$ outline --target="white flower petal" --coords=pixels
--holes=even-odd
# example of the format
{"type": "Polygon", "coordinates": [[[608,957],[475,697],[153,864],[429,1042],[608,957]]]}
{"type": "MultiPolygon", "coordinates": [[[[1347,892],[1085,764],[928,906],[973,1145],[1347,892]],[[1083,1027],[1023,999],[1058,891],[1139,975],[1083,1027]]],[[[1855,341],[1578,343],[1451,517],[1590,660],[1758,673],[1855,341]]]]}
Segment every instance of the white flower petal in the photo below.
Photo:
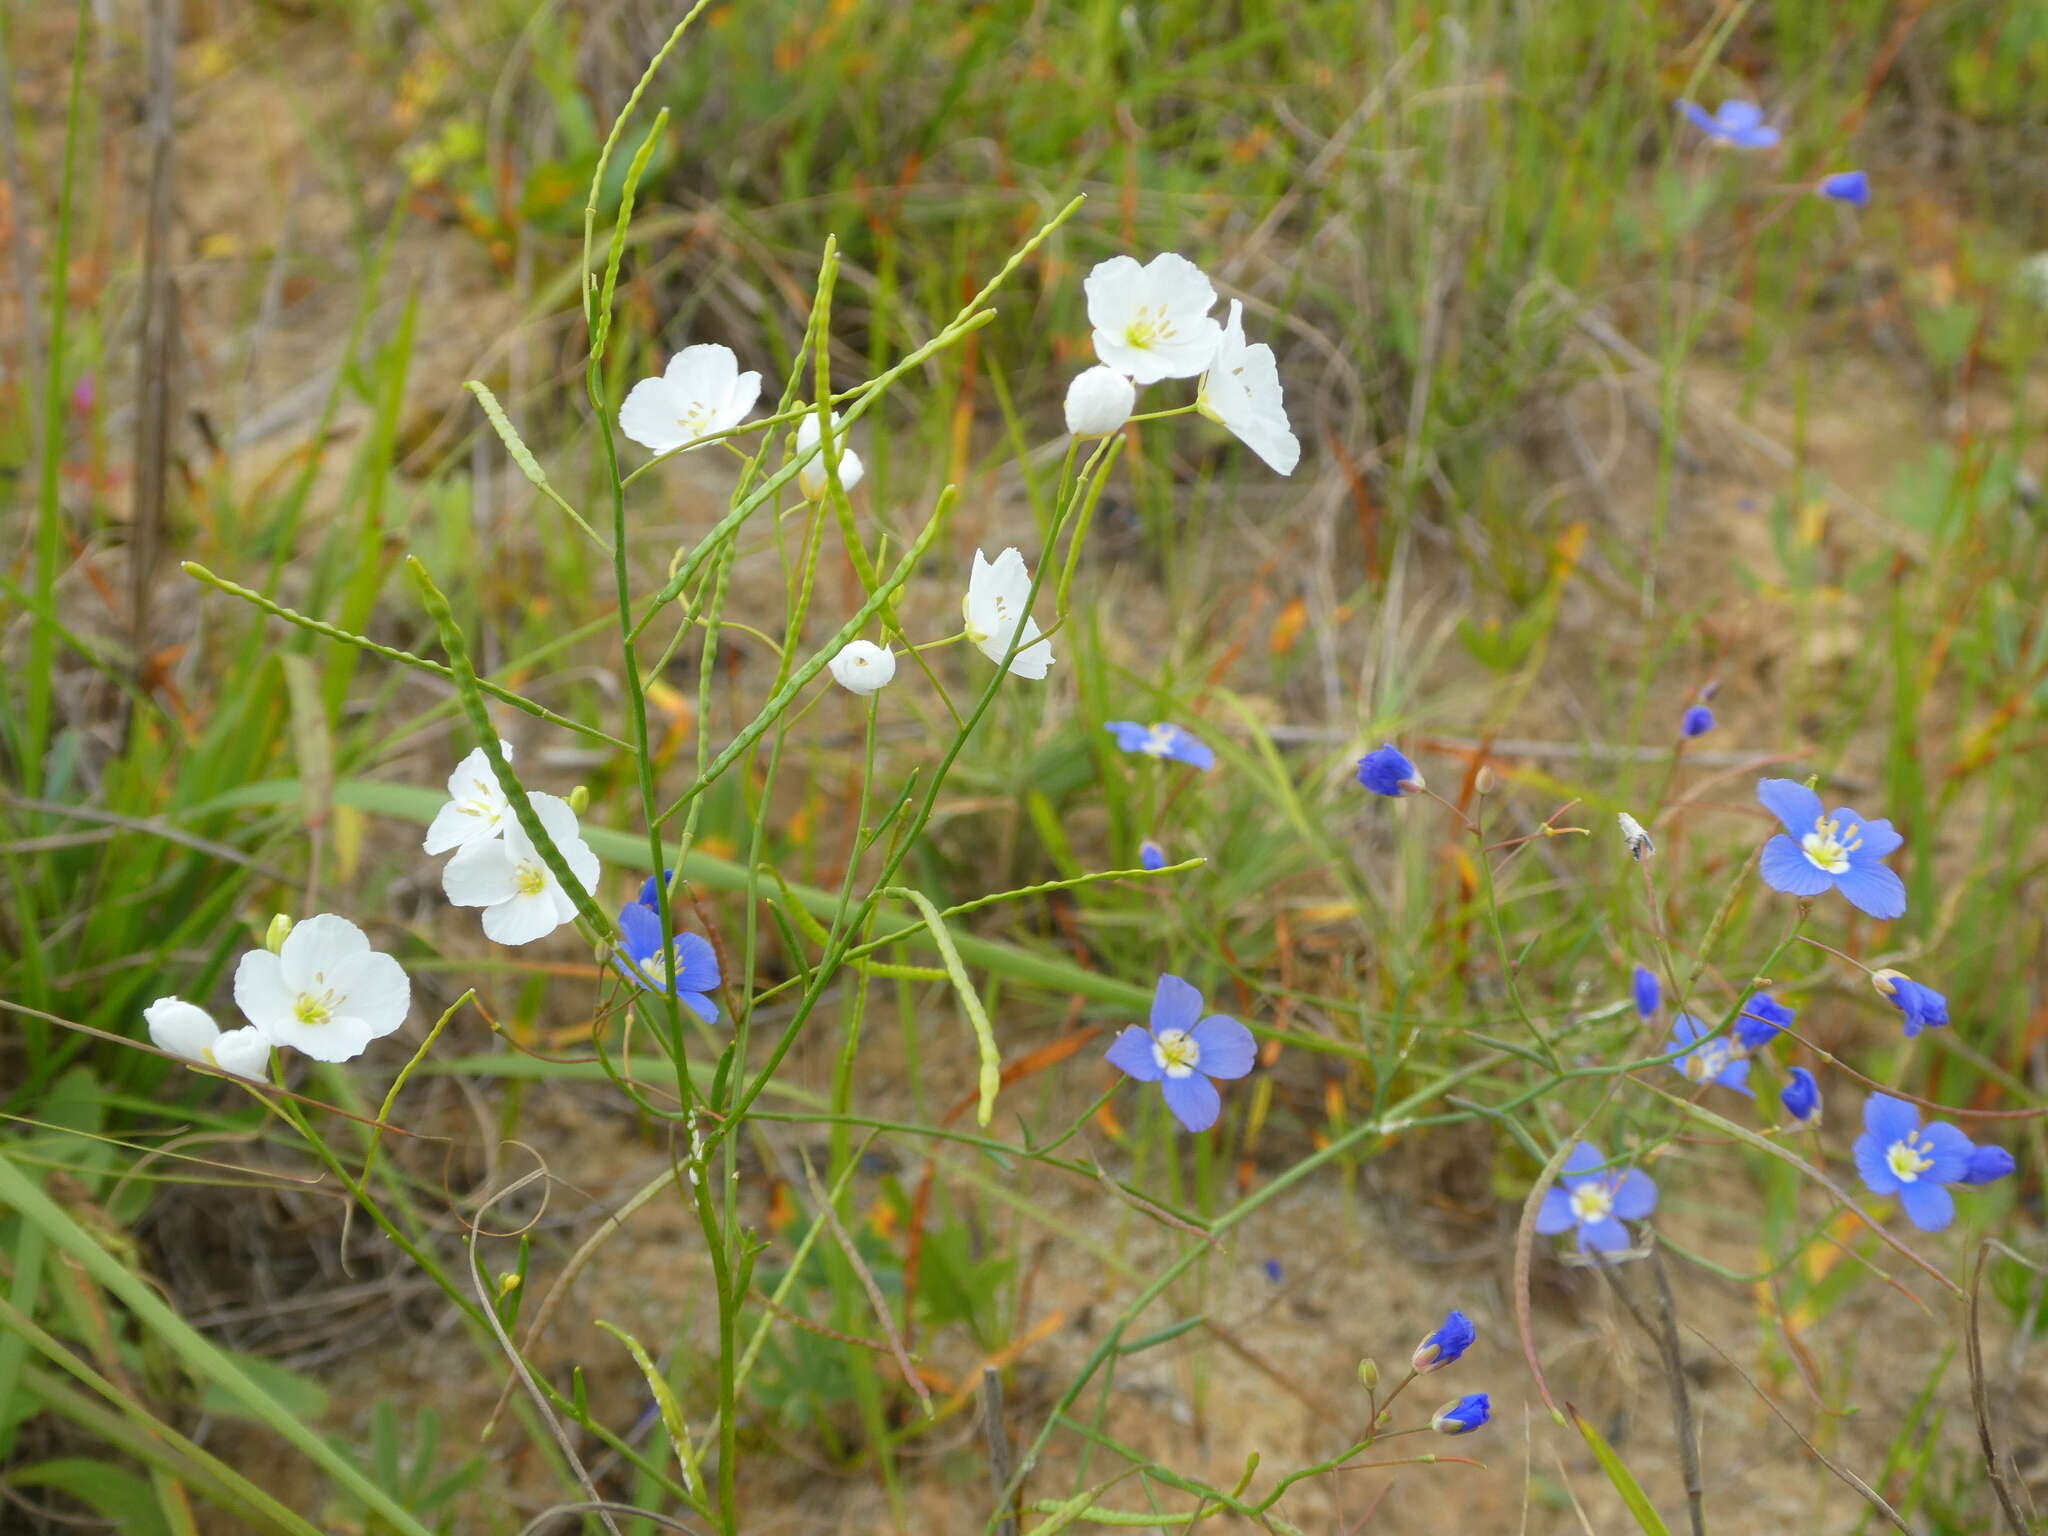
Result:
{"type": "Polygon", "coordinates": [[[1208,313],[1217,299],[1211,281],[1192,262],[1174,253],[1163,253],[1140,269],[1130,257],[1117,257],[1098,265],[1084,281],[1096,353],[1100,361],[1143,385],[1170,378],[1196,377],[1207,367],[1221,332],[1208,313]]]}
{"type": "Polygon", "coordinates": [[[238,965],[233,984],[235,1002],[250,1024],[275,1039],[275,1026],[292,1017],[296,994],[285,982],[280,958],[267,950],[255,950],[243,955],[238,965]]]}
{"type": "Polygon", "coordinates": [[[267,1081],[271,1042],[263,1032],[253,1027],[246,1027],[221,1034],[211,1047],[213,1062],[221,1069],[244,1078],[260,1082],[267,1081]]]}
{"type": "Polygon", "coordinates": [[[329,984],[327,977],[343,963],[370,950],[370,942],[362,930],[350,920],[334,914],[320,914],[295,923],[278,952],[283,980],[294,992],[326,989],[329,984]]]}
{"type": "Polygon", "coordinates": [[[368,1038],[380,1038],[400,1028],[410,1007],[410,982],[400,963],[390,955],[374,951],[347,959],[329,977],[336,994],[335,1014],[359,1018],[370,1031],[368,1038]]]}
{"type": "Polygon", "coordinates": [[[1128,378],[1110,367],[1098,365],[1081,372],[1071,383],[1065,397],[1064,414],[1068,431],[1078,437],[1102,437],[1118,432],[1128,421],[1136,404],[1136,388],[1128,378]]]}
{"type": "Polygon", "coordinates": [[[640,380],[629,392],[620,408],[619,428],[626,437],[657,454],[665,453],[681,446],[690,439],[681,429],[680,422],[686,407],[679,392],[664,377],[640,380]]]}
{"type": "Polygon", "coordinates": [[[716,401],[723,403],[729,396],[738,376],[738,362],[735,352],[720,344],[698,344],[686,347],[672,357],[663,376],[679,395],[688,400],[703,402],[716,401]]]}
{"type": "Polygon", "coordinates": [[[352,1015],[338,1014],[319,1023],[309,1023],[293,1018],[275,1032],[276,1043],[293,1048],[314,1060],[329,1063],[345,1062],[361,1054],[372,1037],[366,1022],[352,1015]]]}
{"type": "Polygon", "coordinates": [[[531,796],[538,818],[573,873],[586,891],[595,889],[600,870],[598,859],[581,836],[579,824],[572,808],[562,798],[542,793],[531,796]]]}
{"type": "Polygon", "coordinates": [[[895,675],[897,662],[893,651],[865,640],[856,640],[849,643],[829,661],[828,666],[836,682],[849,691],[860,696],[871,695],[889,683],[895,675]]]}
{"type": "Polygon", "coordinates": [[[208,1052],[222,1036],[217,1024],[206,1010],[176,997],[164,997],[155,1000],[143,1010],[151,1040],[158,1048],[190,1059],[205,1060],[208,1052]]]}
{"type": "Polygon", "coordinates": [[[484,909],[482,923],[485,934],[496,942],[507,945],[523,945],[547,936],[565,920],[556,904],[557,892],[545,890],[539,892],[521,893],[484,909]]]}
{"type": "MultiPolygon", "coordinates": [[[[846,443],[844,435],[839,432],[840,413],[832,412],[834,442],[839,452],[838,470],[841,489],[849,493],[864,479],[864,467],[859,456],[846,443]]],[[[799,488],[808,499],[817,500],[825,495],[830,484],[825,455],[821,452],[804,464],[798,474],[799,488]]],[[[819,447],[823,435],[817,415],[814,411],[800,421],[794,449],[799,458],[819,447]]]]}
{"type": "Polygon", "coordinates": [[[444,894],[452,904],[471,907],[489,907],[517,895],[519,888],[517,871],[509,845],[513,834],[520,832],[515,824],[507,823],[505,838],[470,843],[459,850],[443,869],[444,894]]]}
{"type": "Polygon", "coordinates": [[[1274,353],[1265,344],[1247,345],[1243,331],[1241,302],[1233,300],[1219,343],[1200,392],[1198,408],[1232,432],[1273,470],[1287,476],[1299,464],[1300,446],[1287,421],[1274,353]]]}

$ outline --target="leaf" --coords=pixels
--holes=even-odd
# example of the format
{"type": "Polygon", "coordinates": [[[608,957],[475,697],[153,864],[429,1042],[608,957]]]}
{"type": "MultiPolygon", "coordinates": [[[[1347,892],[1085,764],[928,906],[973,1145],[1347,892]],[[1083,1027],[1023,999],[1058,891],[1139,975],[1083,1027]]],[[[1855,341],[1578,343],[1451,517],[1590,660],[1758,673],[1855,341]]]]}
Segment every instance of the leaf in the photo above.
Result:
{"type": "Polygon", "coordinates": [[[127,1536],[171,1536],[171,1532],[149,1482],[120,1467],[90,1458],[65,1457],[14,1468],[7,1473],[10,1488],[40,1487],[55,1490],[85,1504],[127,1536]]]}
{"type": "Polygon", "coordinates": [[[1579,1412],[1572,1404],[1566,1403],[1566,1412],[1585,1440],[1640,1529],[1648,1536],[1670,1536],[1669,1530],[1626,1465],[1606,1440],[1579,1412]]]}
{"type": "MultiPolygon", "coordinates": [[[[330,1396],[320,1384],[267,1358],[223,1348],[220,1353],[239,1367],[261,1389],[297,1417],[313,1421],[326,1415],[330,1396]]],[[[223,1386],[216,1383],[207,1385],[201,1396],[201,1409],[208,1414],[267,1423],[265,1413],[249,1406],[223,1386]]]]}

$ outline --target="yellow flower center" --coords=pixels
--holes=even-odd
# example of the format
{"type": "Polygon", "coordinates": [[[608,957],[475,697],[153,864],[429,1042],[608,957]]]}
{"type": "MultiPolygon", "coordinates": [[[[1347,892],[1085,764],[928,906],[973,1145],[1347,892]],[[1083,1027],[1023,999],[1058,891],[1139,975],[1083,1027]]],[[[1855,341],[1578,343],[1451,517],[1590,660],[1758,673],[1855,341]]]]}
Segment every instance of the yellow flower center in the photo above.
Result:
{"type": "Polygon", "coordinates": [[[1860,826],[1853,822],[1844,827],[1835,819],[1823,818],[1818,820],[1813,831],[1805,835],[1801,842],[1802,849],[1809,861],[1824,872],[1839,875],[1850,868],[1850,854],[1861,847],[1860,826]]]}
{"type": "Polygon", "coordinates": [[[296,999],[293,1012],[297,1022],[308,1025],[324,1025],[333,1019],[333,997],[331,993],[315,994],[302,992],[296,999]]]}
{"type": "Polygon", "coordinates": [[[1611,1214],[1613,1205],[1613,1191],[1605,1181],[1592,1181],[1581,1185],[1570,1193],[1570,1204],[1574,1216],[1579,1223],[1591,1223],[1605,1219],[1611,1214]]]}
{"type": "Polygon", "coordinates": [[[1153,1047],[1156,1062],[1169,1077],[1181,1078],[1190,1075],[1194,1071],[1199,1059],[1199,1047],[1188,1032],[1180,1030],[1168,1030],[1156,1035],[1153,1047]]]}
{"type": "Polygon", "coordinates": [[[1716,1040],[1699,1047],[1686,1058],[1685,1073],[1691,1080],[1703,1083],[1715,1081],[1733,1063],[1736,1053],[1726,1041],[1716,1040]]]}
{"type": "Polygon", "coordinates": [[[1155,724],[1147,728],[1147,734],[1140,746],[1140,752],[1157,757],[1164,757],[1170,754],[1174,742],[1175,732],[1171,724],[1155,724]]]}
{"type": "Polygon", "coordinates": [[[1887,1152],[1887,1163],[1894,1175],[1904,1183],[1915,1183],[1919,1176],[1933,1165],[1933,1160],[1921,1138],[1917,1129],[1901,1141],[1894,1143],[1887,1152]]]}
{"type": "Polygon", "coordinates": [[[1125,340],[1128,345],[1141,349],[1172,340],[1176,334],[1174,325],[1167,317],[1166,305],[1139,306],[1127,327],[1125,340]]]}
{"type": "Polygon", "coordinates": [[[546,889],[547,881],[547,872],[544,866],[536,862],[526,862],[519,866],[517,874],[519,892],[523,895],[538,895],[546,889]]]}

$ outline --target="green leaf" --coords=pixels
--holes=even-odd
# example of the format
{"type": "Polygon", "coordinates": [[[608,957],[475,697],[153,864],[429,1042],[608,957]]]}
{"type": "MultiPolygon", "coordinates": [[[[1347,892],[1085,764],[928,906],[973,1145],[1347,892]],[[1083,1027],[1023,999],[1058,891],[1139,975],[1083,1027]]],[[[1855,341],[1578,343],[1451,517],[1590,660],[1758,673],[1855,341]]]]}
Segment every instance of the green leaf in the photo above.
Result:
{"type": "Polygon", "coordinates": [[[56,1458],[13,1469],[8,1474],[9,1485],[15,1488],[39,1487],[54,1490],[85,1504],[127,1536],[171,1536],[171,1530],[148,1481],[118,1466],[87,1458],[56,1458]]]}
{"type": "Polygon", "coordinates": [[[1587,1442],[1608,1478],[1645,1536],[1670,1536],[1669,1530],[1626,1465],[1606,1440],[1571,1404],[1567,1403],[1566,1410],[1572,1422],[1587,1442]]]}

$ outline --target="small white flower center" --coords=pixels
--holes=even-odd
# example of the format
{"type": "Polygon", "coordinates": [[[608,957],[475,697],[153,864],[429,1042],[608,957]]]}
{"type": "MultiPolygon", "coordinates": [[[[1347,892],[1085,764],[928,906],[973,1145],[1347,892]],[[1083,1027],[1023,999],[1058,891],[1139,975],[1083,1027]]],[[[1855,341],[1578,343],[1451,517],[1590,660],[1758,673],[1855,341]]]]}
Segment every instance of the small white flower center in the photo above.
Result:
{"type": "MultiPolygon", "coordinates": [[[[334,1015],[335,1000],[333,993],[300,993],[294,1004],[293,1013],[297,1022],[308,1025],[323,1025],[331,1021],[334,1015]]],[[[213,1059],[210,1047],[207,1052],[208,1060],[213,1059]]]]}
{"type": "Polygon", "coordinates": [[[703,402],[692,402],[677,418],[678,425],[682,428],[693,438],[705,435],[709,428],[712,420],[712,412],[703,402]]]}
{"type": "Polygon", "coordinates": [[[1196,1070],[1200,1054],[1199,1047],[1188,1032],[1180,1030],[1167,1030],[1156,1035],[1152,1046],[1155,1061],[1169,1078],[1184,1078],[1196,1070]]]}
{"type": "Polygon", "coordinates": [[[1736,1052],[1726,1041],[1716,1040],[1698,1048],[1686,1059],[1685,1074],[1694,1081],[1704,1083],[1716,1080],[1736,1060],[1736,1052]]]}
{"type": "Polygon", "coordinates": [[[1801,847],[1806,857],[1816,868],[1831,874],[1841,874],[1850,868],[1850,854],[1861,847],[1860,826],[1853,822],[1844,827],[1836,819],[1822,818],[1816,822],[1814,830],[1803,837],[1801,847]]]}
{"type": "Polygon", "coordinates": [[[519,893],[523,895],[538,895],[546,889],[548,877],[546,867],[537,861],[527,861],[519,864],[517,870],[517,882],[519,893]]]}
{"type": "Polygon", "coordinates": [[[1139,748],[1141,753],[1157,757],[1164,757],[1170,755],[1175,739],[1175,728],[1169,724],[1155,724],[1148,727],[1146,736],[1139,748]]]}
{"type": "Polygon", "coordinates": [[[1887,1163],[1893,1174],[1903,1183],[1915,1183],[1919,1176],[1934,1164],[1917,1130],[1892,1145],[1887,1152],[1887,1163]]]}
{"type": "Polygon", "coordinates": [[[1604,1220],[1611,1214],[1613,1205],[1613,1191],[1605,1181],[1593,1181],[1581,1185],[1570,1193],[1570,1204],[1575,1219],[1582,1224],[1604,1220]]]}

